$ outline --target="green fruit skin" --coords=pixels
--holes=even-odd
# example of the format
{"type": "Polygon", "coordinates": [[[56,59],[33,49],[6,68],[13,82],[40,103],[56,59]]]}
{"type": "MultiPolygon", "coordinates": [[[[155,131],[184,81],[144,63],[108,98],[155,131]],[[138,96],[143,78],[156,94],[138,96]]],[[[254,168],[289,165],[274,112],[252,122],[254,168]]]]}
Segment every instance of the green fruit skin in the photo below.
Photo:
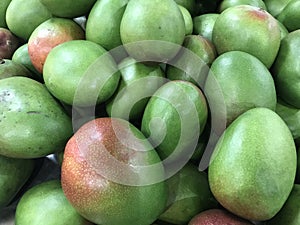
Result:
{"type": "Polygon", "coordinates": [[[149,136],[150,140],[158,152],[161,158],[165,159],[170,156],[175,160],[187,157],[193,152],[188,152],[195,147],[199,137],[203,131],[207,120],[208,112],[206,100],[200,89],[191,83],[186,81],[170,81],[159,88],[150,99],[143,114],[141,129],[145,136],[149,136]]]}
{"type": "Polygon", "coordinates": [[[118,180],[112,181],[110,176],[120,176],[126,180],[137,179],[136,181],[146,180],[150,179],[154,176],[160,179],[164,179],[164,168],[157,153],[139,130],[125,120],[107,117],[93,120],[83,125],[74,135],[66,145],[62,167],[62,187],[67,198],[80,214],[89,220],[97,224],[116,225],[116,224],[129,225],[148,225],[155,221],[160,214],[165,210],[168,195],[166,183],[161,181],[147,185],[143,183],[136,183],[133,185],[124,184],[118,180]],[[127,173],[119,167],[123,165],[137,167],[133,175],[127,173]],[[143,172],[137,168],[140,166],[148,166],[156,164],[156,167],[151,167],[151,171],[147,171],[143,172]],[[117,164],[112,165],[109,159],[112,155],[117,162],[117,164]],[[146,141],[142,143],[133,139],[133,135],[137,138],[146,141]],[[110,171],[103,171],[103,163],[107,166],[110,171]],[[102,174],[108,172],[110,173],[107,177],[102,174]],[[125,139],[128,146],[123,145],[125,139]],[[130,131],[126,130],[129,125],[130,131]],[[119,136],[116,136],[116,130],[119,136]]]}
{"type": "Polygon", "coordinates": [[[149,99],[160,86],[162,86],[165,81],[163,72],[159,65],[154,65],[152,66],[137,62],[133,58],[129,57],[123,60],[119,65],[119,67],[121,74],[121,80],[118,88],[114,96],[107,102],[106,107],[107,112],[110,117],[115,117],[124,119],[128,120],[137,120],[141,118],[143,114],[145,108],[149,99]],[[148,98],[144,98],[145,95],[148,98]]]}
{"type": "Polygon", "coordinates": [[[281,41],[289,32],[285,26],[280,22],[277,20],[280,30],[281,34],[281,41]]]}
{"type": "Polygon", "coordinates": [[[93,6],[95,4],[96,0],[75,0],[77,1],[67,0],[62,1],[58,0],[39,0],[52,14],[58,17],[71,18],[73,18],[81,16],[87,14],[93,6]]]}
{"type": "Polygon", "coordinates": [[[270,220],[266,222],[266,225],[280,225],[285,224],[294,225],[298,225],[300,222],[300,195],[300,185],[296,184],[295,184],[288,198],[283,207],[276,216],[275,216],[270,220]]]}
{"type": "Polygon", "coordinates": [[[228,51],[234,51],[234,50],[246,52],[255,56],[264,63],[267,68],[270,68],[276,58],[280,45],[281,35],[279,26],[275,18],[266,11],[257,7],[246,5],[239,5],[237,6],[233,6],[222,12],[215,22],[212,35],[212,40],[216,47],[218,53],[221,54],[228,51]]]}
{"type": "Polygon", "coordinates": [[[119,0],[115,1],[105,0],[97,1],[90,12],[89,15],[86,26],[86,39],[94,42],[99,44],[105,48],[105,49],[110,50],[119,46],[122,45],[120,34],[120,26],[123,15],[128,2],[128,0],[119,0]]]}
{"type": "Polygon", "coordinates": [[[31,72],[35,80],[42,81],[43,79],[42,74],[37,71],[33,65],[30,59],[30,57],[28,51],[28,43],[21,45],[14,53],[12,57],[12,61],[23,65],[31,72]]]}
{"type": "Polygon", "coordinates": [[[264,64],[255,57],[245,52],[237,51],[230,51],[221,55],[213,62],[204,88],[205,92],[213,92],[216,87],[215,83],[217,82],[223,96],[215,96],[215,98],[224,98],[226,110],[226,118],[227,124],[229,124],[236,119],[239,115],[248,110],[255,107],[265,107],[275,111],[276,105],[276,94],[275,85],[271,74],[264,64]]]}
{"type": "Polygon", "coordinates": [[[28,159],[20,159],[10,158],[0,155],[0,209],[1,209],[9,204],[29,178],[33,171],[35,165],[34,160],[28,159]]]}
{"type": "Polygon", "coordinates": [[[43,75],[46,86],[53,95],[60,100],[70,105],[83,106],[92,106],[103,102],[112,96],[117,88],[120,77],[115,61],[105,49],[99,45],[90,41],[84,40],[73,40],[61,44],[52,49],[46,59],[43,70],[43,75]]]}
{"type": "Polygon", "coordinates": [[[1,0],[0,3],[0,27],[5,28],[7,27],[6,20],[6,11],[8,6],[12,0],[1,0]]]}
{"type": "Polygon", "coordinates": [[[193,33],[197,35],[200,35],[206,38],[211,41],[212,41],[212,33],[214,25],[216,20],[220,14],[214,13],[206,13],[208,14],[203,14],[199,16],[194,17],[193,20],[193,33]]]}
{"type": "Polygon", "coordinates": [[[264,2],[265,1],[259,0],[223,0],[219,6],[219,12],[221,12],[230,7],[238,5],[248,5],[255,6],[261,8],[265,10],[267,10],[266,6],[264,2]]]}
{"type": "Polygon", "coordinates": [[[269,13],[275,17],[277,17],[285,7],[291,0],[264,0],[264,2],[267,8],[269,13]]]}
{"type": "Polygon", "coordinates": [[[293,187],[296,170],[296,150],[292,135],[284,122],[276,113],[269,109],[265,108],[255,108],[249,110],[236,119],[225,131],[219,140],[214,150],[209,167],[208,172],[210,188],[213,194],[220,204],[233,213],[245,219],[257,221],[263,221],[272,218],[281,208],[287,199],[293,187]]]}
{"type": "Polygon", "coordinates": [[[181,50],[175,58],[171,60],[171,62],[167,65],[166,74],[168,79],[173,80],[183,80],[191,82],[199,87],[203,87],[206,77],[208,73],[209,67],[215,59],[217,55],[214,45],[208,40],[204,38],[199,35],[189,35],[185,37],[183,45],[184,49],[181,50]]]}
{"type": "Polygon", "coordinates": [[[128,54],[139,61],[147,61],[164,62],[174,57],[179,50],[185,36],[185,25],[183,16],[177,4],[172,0],[167,0],[163,1],[157,0],[130,0],[128,3],[121,21],[120,30],[121,39],[128,54]]]}
{"type": "Polygon", "coordinates": [[[38,225],[42,224],[47,225],[92,225],[92,223],[88,221],[78,214],[68,201],[64,194],[59,180],[51,180],[39,184],[33,187],[24,193],[17,205],[15,219],[15,225],[38,225]]]}
{"type": "Polygon", "coordinates": [[[66,114],[64,110],[41,83],[26,77],[12,77],[0,80],[0,105],[1,109],[0,120],[0,154],[10,157],[21,158],[38,158],[63,149],[66,142],[73,132],[71,120],[66,114]]]}
{"type": "Polygon", "coordinates": [[[198,5],[197,4],[196,0],[175,0],[175,2],[179,5],[180,5],[188,10],[191,15],[194,16],[198,13],[199,9],[198,5]]]}
{"type": "Polygon", "coordinates": [[[300,137],[300,109],[292,106],[287,103],[286,103],[279,98],[278,97],[276,108],[276,112],[285,122],[289,128],[292,134],[294,139],[299,139],[300,137]]]}
{"type": "Polygon", "coordinates": [[[299,21],[300,19],[300,1],[298,0],[292,0],[286,5],[278,16],[277,18],[290,32],[295,30],[300,29],[299,21]]]}
{"type": "Polygon", "coordinates": [[[188,162],[179,172],[166,181],[169,188],[169,192],[176,196],[174,198],[172,195],[173,200],[168,208],[164,213],[160,215],[159,219],[163,221],[168,222],[172,224],[186,224],[198,213],[208,209],[217,207],[218,203],[214,198],[209,188],[208,179],[206,173],[202,171],[198,171],[198,168],[194,165],[188,162]]]}
{"type": "Polygon", "coordinates": [[[14,76],[19,76],[32,77],[31,73],[26,67],[21,64],[20,64],[8,59],[0,59],[0,79],[2,79],[14,76]]]}
{"type": "Polygon", "coordinates": [[[192,17],[188,10],[184,7],[180,5],[178,5],[179,8],[183,16],[185,24],[185,35],[189,35],[192,34],[193,30],[193,22],[192,17]]]}
{"type": "Polygon", "coordinates": [[[52,17],[52,14],[48,11],[44,5],[40,3],[40,0],[29,0],[25,1],[21,0],[12,0],[7,9],[6,14],[6,20],[8,28],[12,32],[17,36],[25,40],[28,40],[31,34],[36,27],[43,22],[52,17]]]}
{"type": "Polygon", "coordinates": [[[300,53],[300,48],[298,47],[300,44],[300,30],[297,30],[290,33],[281,41],[281,45],[275,62],[272,68],[272,73],[274,77],[277,92],[280,97],[286,102],[296,107],[296,108],[300,108],[300,81],[299,83],[300,75],[300,63],[297,59],[300,53]]]}

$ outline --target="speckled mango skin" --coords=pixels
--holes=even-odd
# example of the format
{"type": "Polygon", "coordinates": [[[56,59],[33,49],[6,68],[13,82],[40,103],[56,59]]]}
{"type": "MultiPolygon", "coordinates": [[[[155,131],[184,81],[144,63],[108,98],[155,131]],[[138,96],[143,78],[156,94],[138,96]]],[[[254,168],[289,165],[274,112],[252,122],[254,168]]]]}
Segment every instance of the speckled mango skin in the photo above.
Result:
{"type": "Polygon", "coordinates": [[[265,10],[254,6],[246,5],[240,5],[236,6],[233,6],[222,12],[215,22],[212,34],[212,40],[216,47],[218,53],[221,54],[225,52],[236,50],[243,51],[253,55],[263,62],[267,68],[270,68],[276,57],[280,44],[280,31],[279,26],[275,18],[265,10]]]}
{"type": "Polygon", "coordinates": [[[262,221],[272,218],[281,208],[287,199],[293,187],[296,170],[296,150],[292,135],[284,121],[272,110],[265,108],[255,108],[249,110],[240,116],[228,127],[219,140],[212,156],[208,172],[211,191],[218,201],[223,206],[228,210],[241,217],[249,220],[262,221]]]}
{"type": "MultiPolygon", "coordinates": [[[[125,129],[128,124],[125,120],[113,118],[98,118],[87,123],[80,128],[69,141],[66,146],[63,160],[61,177],[63,190],[67,198],[80,214],[89,220],[97,224],[114,225],[118,224],[127,225],[148,225],[155,221],[160,214],[165,210],[167,199],[167,188],[165,182],[159,182],[154,184],[138,186],[132,186],[114,182],[109,178],[105,178],[104,172],[100,167],[107,164],[111,177],[123,176],[123,171],[117,168],[120,164],[135,166],[140,165],[150,165],[154,163],[161,163],[157,154],[153,149],[145,152],[135,151],[121,143],[113,129],[117,130],[119,134],[123,135],[126,133],[125,129]],[[113,167],[107,156],[105,156],[105,152],[109,154],[119,161],[117,167],[113,167]]],[[[134,142],[128,137],[127,142],[139,150],[148,149],[151,144],[144,146],[134,142]]],[[[164,170],[161,164],[154,172],[156,176],[164,176],[164,170]]],[[[134,127],[130,125],[132,133],[139,138],[143,138],[143,135],[134,127]]],[[[141,174],[137,171],[134,176],[138,179],[146,174],[141,174]]]]}
{"type": "Polygon", "coordinates": [[[67,115],[59,103],[53,98],[45,87],[40,83],[27,77],[12,77],[0,80],[0,106],[1,110],[0,115],[0,154],[10,157],[21,158],[35,158],[42,157],[63,149],[68,139],[73,134],[71,119],[67,115]]]}

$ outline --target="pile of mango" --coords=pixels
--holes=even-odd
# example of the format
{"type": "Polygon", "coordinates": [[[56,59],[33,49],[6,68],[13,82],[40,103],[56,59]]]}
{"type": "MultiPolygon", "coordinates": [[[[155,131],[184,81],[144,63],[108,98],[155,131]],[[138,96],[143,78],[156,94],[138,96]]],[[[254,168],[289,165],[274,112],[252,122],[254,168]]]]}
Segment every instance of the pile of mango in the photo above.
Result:
{"type": "MultiPolygon", "coordinates": [[[[13,224],[18,225],[197,225],[300,225],[300,158],[297,153],[300,147],[300,0],[67,0],[0,0],[0,225],[10,224],[2,218],[6,209],[13,207],[13,224]],[[58,177],[33,183],[46,160],[50,157],[59,169],[58,177]]],[[[49,169],[49,175],[56,169],[49,169]]]]}

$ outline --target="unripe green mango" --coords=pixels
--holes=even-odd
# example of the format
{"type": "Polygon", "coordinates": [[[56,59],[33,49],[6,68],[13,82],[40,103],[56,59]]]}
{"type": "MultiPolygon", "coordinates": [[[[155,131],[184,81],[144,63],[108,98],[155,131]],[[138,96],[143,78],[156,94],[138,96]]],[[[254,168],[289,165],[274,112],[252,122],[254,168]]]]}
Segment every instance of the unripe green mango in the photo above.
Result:
{"type": "Polygon", "coordinates": [[[159,65],[146,65],[142,63],[137,61],[130,57],[129,57],[122,60],[118,66],[120,70],[121,76],[121,80],[117,90],[114,96],[107,102],[106,107],[107,112],[110,117],[115,117],[124,119],[128,120],[137,120],[141,118],[143,114],[145,108],[149,99],[159,87],[163,85],[166,81],[164,73],[159,65]]]}
{"type": "MultiPolygon", "coordinates": [[[[226,121],[228,125],[237,118],[241,114],[249,109],[256,107],[265,107],[275,111],[276,103],[276,93],[275,86],[272,75],[262,62],[252,55],[241,51],[231,51],[221,54],[212,64],[204,88],[205,92],[211,94],[211,102],[216,101],[223,98],[225,103],[226,113],[226,121]],[[222,92],[214,92],[218,87],[222,92]]],[[[222,113],[215,115],[221,119],[222,113]]]]}
{"type": "Polygon", "coordinates": [[[184,7],[180,5],[178,5],[179,8],[183,16],[185,25],[185,35],[189,35],[192,34],[193,28],[193,22],[192,17],[188,10],[184,7]]]}
{"type": "Polygon", "coordinates": [[[186,224],[197,214],[205,210],[217,207],[218,205],[217,201],[214,198],[209,188],[208,179],[206,173],[202,171],[198,171],[198,168],[194,165],[188,162],[179,172],[166,181],[168,185],[171,198],[171,203],[167,210],[162,214],[159,217],[160,220],[174,224],[186,224]]]}
{"type": "Polygon", "coordinates": [[[272,74],[273,74],[276,87],[277,94],[279,95],[281,99],[297,108],[300,108],[300,62],[298,58],[300,54],[300,30],[296,30],[291,32],[282,39],[279,52],[275,61],[272,67],[272,74]]]}
{"type": "Polygon", "coordinates": [[[66,198],[64,194],[59,180],[49,180],[41,183],[33,187],[24,193],[17,205],[15,219],[15,224],[18,225],[81,225],[92,225],[92,223],[83,218],[71,205],[66,198]]]}
{"type": "Polygon", "coordinates": [[[230,7],[238,5],[250,5],[255,6],[261,8],[265,10],[267,10],[266,6],[263,0],[224,0],[220,3],[219,8],[219,12],[221,12],[230,7]]]}
{"type": "Polygon", "coordinates": [[[208,112],[206,100],[201,90],[193,84],[187,81],[169,81],[158,89],[150,99],[145,109],[142,120],[141,130],[150,140],[158,152],[161,158],[165,159],[169,157],[170,161],[175,160],[185,160],[190,157],[197,144],[199,137],[203,131],[207,120],[208,112]]]}
{"type": "Polygon", "coordinates": [[[0,209],[8,205],[16,195],[18,192],[26,182],[32,173],[35,165],[34,160],[30,159],[20,159],[10,158],[0,155],[0,209]]]}
{"type": "Polygon", "coordinates": [[[267,7],[269,13],[275,17],[277,17],[281,12],[284,8],[291,0],[264,0],[264,2],[267,7]]]}
{"type": "Polygon", "coordinates": [[[296,225],[300,224],[300,186],[299,184],[295,184],[289,196],[289,197],[282,208],[279,212],[279,213],[275,215],[272,219],[266,222],[266,225],[281,225],[285,224],[292,225],[296,225]]]}
{"type": "Polygon", "coordinates": [[[200,35],[209,40],[212,41],[212,33],[214,25],[216,20],[220,14],[216,13],[206,13],[208,14],[203,14],[199,16],[194,17],[193,20],[193,33],[197,35],[200,35]]]}
{"type": "Polygon", "coordinates": [[[32,77],[31,73],[26,67],[21,64],[20,64],[8,59],[0,59],[0,79],[2,79],[14,76],[19,76],[32,77]]]}
{"type": "Polygon", "coordinates": [[[130,0],[128,3],[121,21],[120,30],[121,39],[124,46],[129,55],[139,61],[155,61],[164,62],[174,57],[179,50],[185,36],[185,25],[183,16],[178,6],[174,0],[130,0]]]}
{"type": "Polygon", "coordinates": [[[220,204],[228,210],[245,219],[257,221],[262,221],[270,219],[278,213],[286,201],[293,187],[296,171],[297,161],[296,150],[292,135],[289,129],[283,120],[272,110],[265,108],[255,108],[247,111],[240,116],[228,127],[220,138],[213,152],[208,170],[210,188],[213,194],[220,204]]]}
{"type": "Polygon", "coordinates": [[[45,156],[49,154],[63,149],[68,139],[73,133],[71,120],[66,114],[61,106],[41,83],[26,77],[12,77],[0,80],[0,106],[1,110],[0,119],[0,154],[10,157],[23,158],[35,158],[45,156]]]}
{"type": "Polygon", "coordinates": [[[300,1],[298,0],[292,0],[286,5],[278,16],[277,18],[290,32],[295,30],[300,29],[300,23],[299,25],[300,17],[300,1]]]}
{"type": "Polygon", "coordinates": [[[1,0],[0,3],[0,27],[6,28],[7,27],[6,20],[6,12],[7,8],[11,1],[12,0],[1,0]]]}
{"type": "Polygon", "coordinates": [[[230,51],[243,51],[253,55],[263,62],[267,68],[270,68],[276,57],[279,49],[281,38],[280,29],[276,19],[266,11],[258,7],[247,5],[238,5],[229,8],[221,13],[215,22],[212,35],[213,42],[219,54],[230,51]]]}

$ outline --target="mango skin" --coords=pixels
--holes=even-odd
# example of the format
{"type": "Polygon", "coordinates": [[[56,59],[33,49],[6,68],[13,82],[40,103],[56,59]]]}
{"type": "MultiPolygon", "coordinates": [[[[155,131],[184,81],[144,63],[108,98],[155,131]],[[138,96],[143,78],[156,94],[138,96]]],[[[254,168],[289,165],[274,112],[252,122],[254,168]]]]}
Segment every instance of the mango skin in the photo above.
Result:
{"type": "Polygon", "coordinates": [[[120,33],[122,42],[128,54],[138,61],[147,61],[164,62],[174,57],[179,50],[185,36],[185,25],[183,16],[178,6],[175,1],[171,0],[159,1],[161,0],[130,0],[128,3],[122,18],[120,26],[120,33]]]}
{"type": "Polygon", "coordinates": [[[21,64],[20,64],[8,59],[0,59],[0,79],[3,79],[14,76],[19,76],[32,77],[31,73],[26,67],[21,64]]]}
{"type": "Polygon", "coordinates": [[[295,31],[291,32],[282,39],[280,49],[277,57],[272,67],[272,74],[273,74],[277,92],[281,99],[293,106],[300,109],[300,63],[297,58],[300,53],[300,47],[299,49],[300,41],[300,29],[295,31]]]}
{"type": "Polygon", "coordinates": [[[299,184],[295,184],[289,196],[289,197],[282,208],[279,212],[279,213],[275,215],[272,219],[266,222],[266,225],[280,225],[285,224],[294,225],[298,225],[300,222],[300,186],[299,184]]]}
{"type": "Polygon", "coordinates": [[[12,0],[3,0],[1,1],[0,2],[0,27],[4,27],[5,28],[7,27],[6,20],[6,12],[7,8],[11,1],[12,0]]]}
{"type": "Polygon", "coordinates": [[[214,150],[208,170],[209,182],[212,193],[221,205],[233,213],[245,219],[257,221],[261,221],[270,219],[277,214],[284,204],[293,188],[296,171],[297,158],[295,145],[289,129],[282,119],[272,110],[264,108],[255,108],[247,111],[239,117],[228,127],[220,138],[214,150]]]}
{"type": "Polygon", "coordinates": [[[276,57],[279,49],[281,37],[279,26],[275,18],[266,11],[257,7],[248,5],[239,5],[237,6],[233,6],[222,12],[215,22],[212,35],[212,40],[216,47],[218,54],[221,54],[225,52],[237,50],[238,51],[243,51],[253,55],[263,62],[267,68],[270,68],[276,57]]]}
{"type": "Polygon", "coordinates": [[[298,0],[292,0],[286,5],[278,16],[277,19],[291,32],[295,30],[300,29],[299,21],[300,19],[300,1],[298,0]]]}
{"type": "Polygon", "coordinates": [[[150,99],[145,109],[143,116],[141,129],[145,136],[149,138],[150,141],[155,148],[162,159],[177,160],[182,160],[187,159],[195,148],[200,135],[203,131],[207,121],[208,113],[206,100],[201,90],[193,84],[187,81],[180,81],[170,81],[161,86],[150,99]]]}
{"type": "Polygon", "coordinates": [[[28,180],[34,169],[35,164],[34,160],[30,159],[22,159],[10,158],[0,155],[0,209],[8,205],[17,194],[18,192],[26,182],[28,180]]]}
{"type": "Polygon", "coordinates": [[[118,224],[127,225],[148,225],[155,221],[157,218],[165,209],[167,201],[167,188],[164,179],[164,168],[156,152],[138,129],[125,120],[114,118],[106,118],[102,117],[91,121],[83,125],[68,142],[66,146],[63,160],[61,177],[63,190],[67,198],[80,214],[89,220],[97,224],[114,225],[118,224]],[[150,166],[156,163],[156,167],[151,167],[150,171],[141,170],[138,166],[150,166]],[[146,140],[142,142],[133,139],[134,135],[137,139],[146,140]],[[152,179],[158,178],[158,182],[152,179]]]}
{"type": "Polygon", "coordinates": [[[73,132],[71,120],[59,104],[42,84],[29,78],[23,77],[12,77],[0,80],[0,106],[1,110],[0,119],[0,154],[10,157],[21,158],[38,158],[63,149],[66,142],[73,132]]]}
{"type": "Polygon", "coordinates": [[[263,0],[224,0],[220,3],[219,8],[219,12],[221,12],[230,7],[238,5],[248,5],[255,6],[261,8],[265,10],[267,10],[266,6],[263,0]]]}
{"type": "Polygon", "coordinates": [[[42,224],[47,225],[92,225],[92,223],[88,221],[78,214],[68,201],[64,194],[59,180],[51,180],[39,184],[33,187],[24,193],[21,198],[17,205],[15,219],[15,225],[38,225],[42,224]]]}

